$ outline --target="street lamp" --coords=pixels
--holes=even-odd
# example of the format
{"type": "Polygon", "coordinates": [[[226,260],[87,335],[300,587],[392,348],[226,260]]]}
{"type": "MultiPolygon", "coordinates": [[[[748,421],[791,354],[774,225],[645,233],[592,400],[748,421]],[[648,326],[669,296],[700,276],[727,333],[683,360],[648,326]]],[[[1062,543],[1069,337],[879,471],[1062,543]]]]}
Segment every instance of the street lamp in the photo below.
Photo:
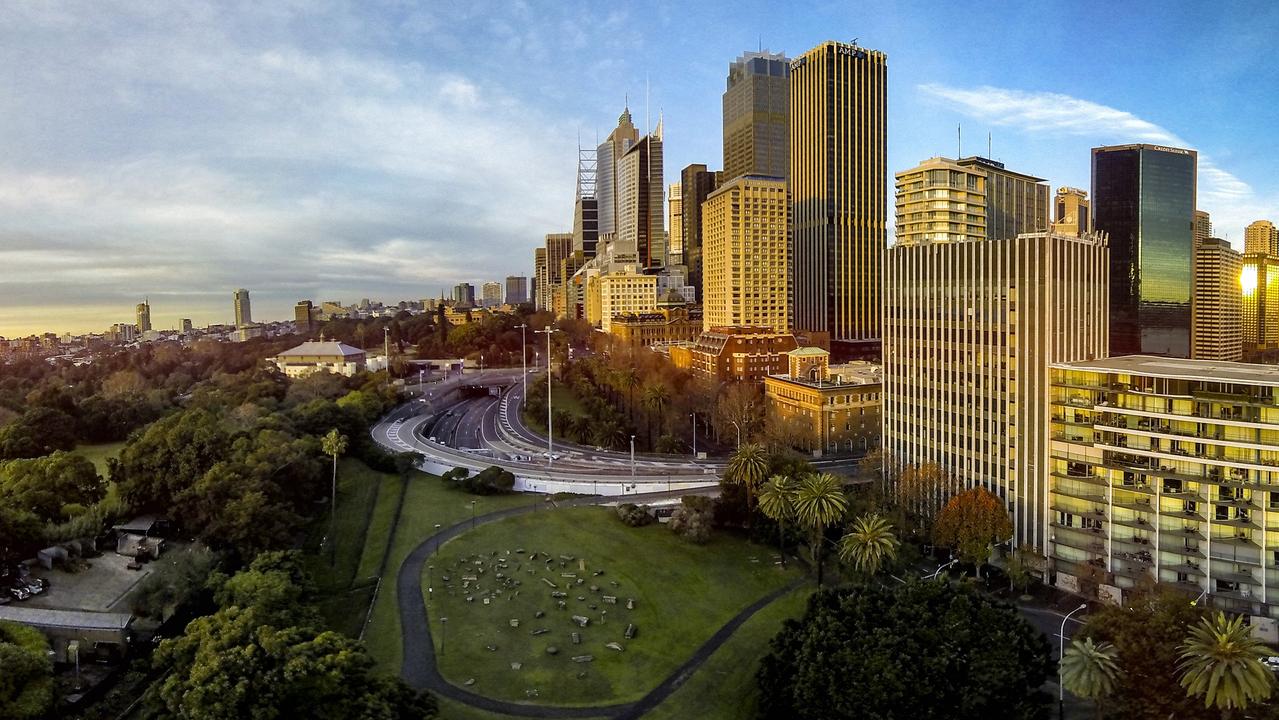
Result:
{"type": "Polygon", "coordinates": [[[433,573],[434,565],[428,565],[428,603],[433,599],[433,573]]]}
{"type": "Polygon", "coordinates": [[[518,326],[521,331],[521,356],[522,378],[524,400],[527,401],[527,378],[526,355],[525,332],[528,323],[523,323],[518,326]]]}
{"type": "Polygon", "coordinates": [[[551,383],[551,340],[552,334],[559,331],[554,329],[550,326],[545,326],[544,330],[534,331],[538,334],[545,334],[547,338],[548,359],[547,374],[547,437],[548,449],[547,454],[548,466],[553,464],[553,441],[551,383]]]}
{"type": "Polygon", "coordinates": [[[736,429],[737,433],[737,448],[740,449],[741,447],[741,429],[736,421],[730,421],[736,429]]]}
{"type": "Polygon", "coordinates": [[[482,353],[480,356],[480,377],[482,381],[482,377],[484,366],[484,357],[482,353]]]}
{"type": "Polygon", "coordinates": [[[474,529],[475,525],[476,499],[471,500],[472,510],[472,529],[474,529]]]}
{"type": "Polygon", "coordinates": [[[442,525],[438,523],[434,525],[435,548],[433,552],[438,553],[439,547],[439,533],[442,525]]]}
{"type": "Polygon", "coordinates": [[[697,437],[696,432],[696,413],[691,413],[690,416],[692,420],[692,444],[693,458],[695,461],[697,457],[696,442],[697,437]]]}
{"type": "Polygon", "coordinates": [[[1087,608],[1087,604],[1083,603],[1066,615],[1063,619],[1059,633],[1059,658],[1058,671],[1059,679],[1059,718],[1064,718],[1064,687],[1063,680],[1062,661],[1064,657],[1064,630],[1067,622],[1072,615],[1087,608]]]}
{"type": "Polygon", "coordinates": [[[441,624],[442,628],[441,635],[441,657],[444,657],[446,646],[447,627],[448,617],[441,617],[441,624]]]}
{"type": "Polygon", "coordinates": [[[384,352],[386,364],[387,378],[387,386],[390,387],[391,372],[389,350],[389,326],[384,326],[384,352]]]}
{"type": "Polygon", "coordinates": [[[634,483],[635,475],[635,435],[631,434],[630,437],[630,454],[631,474],[632,484],[634,483]]]}
{"type": "Polygon", "coordinates": [[[421,394],[425,394],[424,381],[423,377],[424,375],[424,370],[420,368],[419,371],[419,390],[421,394]]]}

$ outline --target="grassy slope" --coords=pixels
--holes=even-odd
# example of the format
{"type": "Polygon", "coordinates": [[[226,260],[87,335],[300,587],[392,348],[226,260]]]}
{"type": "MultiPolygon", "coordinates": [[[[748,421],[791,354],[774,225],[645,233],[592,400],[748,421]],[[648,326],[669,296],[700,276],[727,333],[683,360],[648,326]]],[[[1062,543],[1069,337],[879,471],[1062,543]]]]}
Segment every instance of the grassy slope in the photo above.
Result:
{"type": "MultiPolygon", "coordinates": [[[[445,545],[435,571],[437,611],[431,614],[433,635],[440,645],[442,616],[451,618],[441,672],[457,684],[475,677],[475,691],[508,700],[526,701],[526,691],[536,689],[538,702],[550,704],[601,704],[636,700],[671,673],[720,626],[748,604],[794,577],[772,565],[768,550],[722,534],[703,547],[686,543],[659,524],[634,530],[621,524],[610,509],[579,508],[522,516],[480,528],[445,545]],[[506,594],[485,607],[478,598],[468,603],[460,587],[461,571],[452,570],[453,594],[443,588],[444,566],[459,567],[456,560],[518,548],[554,555],[572,555],[587,561],[587,572],[581,573],[576,559],[564,567],[516,560],[520,555],[510,555],[508,575],[522,579],[519,595],[506,594]],[[575,572],[587,582],[569,589],[568,610],[558,610],[542,577],[564,586],[564,572],[575,572]],[[592,624],[581,632],[582,645],[571,645],[572,613],[592,617],[592,624]],[[629,642],[622,637],[627,622],[635,622],[641,634],[629,642]],[[594,655],[594,663],[576,664],[569,658],[580,653],[594,655]],[[604,605],[596,594],[618,595],[618,605],[604,605]],[[637,609],[628,612],[623,604],[628,596],[637,599],[637,609]],[[624,645],[624,653],[603,647],[612,640],[624,645]],[[554,658],[544,652],[549,644],[561,649],[554,658]],[[518,630],[508,627],[510,618],[522,619],[518,630]],[[606,625],[599,626],[600,610],[608,610],[606,625]],[[531,630],[544,627],[551,632],[533,637],[531,630]],[[516,672],[509,665],[518,660],[524,666],[516,672]],[[590,583],[602,587],[599,593],[588,591],[590,583]],[[543,619],[533,618],[537,609],[547,613],[543,619]],[[591,577],[593,570],[605,570],[604,576],[591,577]]],[[[480,584],[492,588],[493,568],[480,584]]]]}
{"type": "Polygon", "coordinates": [[[118,456],[125,445],[124,441],[115,443],[89,444],[78,445],[72,452],[83,456],[93,462],[99,474],[105,479],[107,478],[107,460],[118,456]]]}

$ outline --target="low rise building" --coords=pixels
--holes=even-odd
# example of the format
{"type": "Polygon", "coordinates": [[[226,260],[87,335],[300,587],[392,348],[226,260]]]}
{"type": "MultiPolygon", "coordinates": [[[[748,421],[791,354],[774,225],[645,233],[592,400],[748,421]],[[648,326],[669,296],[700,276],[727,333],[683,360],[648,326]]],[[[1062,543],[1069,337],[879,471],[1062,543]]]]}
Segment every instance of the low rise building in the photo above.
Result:
{"type": "Polygon", "coordinates": [[[613,317],[611,324],[611,332],[621,342],[632,347],[649,347],[691,342],[699,336],[702,328],[701,311],[697,308],[676,307],[659,309],[648,313],[637,313],[613,317]]]}
{"type": "Polygon", "coordinates": [[[880,431],[880,400],[882,384],[882,371],[879,365],[867,362],[854,362],[833,366],[829,366],[829,351],[814,347],[800,347],[786,354],[788,369],[785,374],[770,375],[764,378],[765,401],[768,412],[785,421],[793,420],[806,431],[806,449],[816,453],[866,451],[879,445],[880,431]]]}
{"type": "Polygon", "coordinates": [[[712,382],[732,382],[736,381],[761,382],[766,375],[782,374],[788,366],[787,353],[799,347],[793,334],[780,333],[766,327],[730,326],[712,328],[698,336],[697,340],[687,345],[671,345],[670,356],[675,367],[689,370],[698,378],[712,382]]]}
{"type": "Polygon", "coordinates": [[[318,371],[325,371],[347,376],[351,376],[365,369],[367,364],[365,351],[336,341],[307,341],[296,347],[282,352],[273,358],[273,362],[287,377],[296,378],[304,377],[318,371]]]}

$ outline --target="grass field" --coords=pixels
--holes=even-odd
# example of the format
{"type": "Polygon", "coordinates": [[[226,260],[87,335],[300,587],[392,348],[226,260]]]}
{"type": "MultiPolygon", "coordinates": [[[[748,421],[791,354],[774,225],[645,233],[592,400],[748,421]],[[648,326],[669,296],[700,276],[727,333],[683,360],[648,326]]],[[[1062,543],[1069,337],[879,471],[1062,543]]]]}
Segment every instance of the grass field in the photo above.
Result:
{"type": "MultiPolygon", "coordinates": [[[[588,416],[576,394],[566,386],[553,383],[551,395],[553,412],[563,411],[577,417],[588,416]]],[[[546,429],[546,418],[544,413],[540,413],[536,416],[524,411],[523,418],[525,423],[528,427],[536,432],[544,434],[546,429]]],[[[546,379],[542,377],[542,384],[546,379]]]]}
{"type": "Polygon", "coordinates": [[[78,445],[72,452],[83,456],[92,461],[99,474],[105,479],[108,477],[107,470],[107,460],[118,456],[125,445],[124,441],[113,443],[91,444],[78,445]]]}
{"type": "Polygon", "coordinates": [[[755,677],[760,661],[769,652],[769,642],[786,619],[797,618],[802,614],[813,587],[802,586],[763,608],[744,623],[706,662],[691,678],[663,703],[643,717],[647,720],[680,720],[684,718],[698,718],[702,720],[742,720],[755,717],[758,694],[755,677]]]}
{"type": "Polygon", "coordinates": [[[565,705],[596,705],[637,700],[677,668],[725,622],[756,599],[796,576],[773,565],[769,550],[722,533],[704,547],[687,543],[659,524],[637,529],[624,526],[608,508],[578,508],[526,515],[483,526],[444,545],[431,576],[436,588],[431,623],[443,674],[459,686],[474,677],[473,691],[504,700],[565,705]],[[490,597],[490,605],[483,605],[481,594],[498,588],[496,572],[521,582],[490,597]],[[548,582],[567,594],[566,609],[559,609],[548,582]],[[461,589],[464,575],[477,577],[481,590],[461,589]],[[623,638],[627,623],[634,623],[640,632],[632,641],[623,638]],[[571,620],[573,614],[590,618],[590,625],[581,629],[571,620]],[[591,655],[594,662],[575,663],[572,656],[591,655]],[[617,596],[617,605],[603,603],[602,595],[617,596]],[[608,642],[620,642],[623,652],[605,647],[608,642]],[[582,644],[573,645],[570,633],[579,632],[582,644]],[[626,610],[626,598],[636,599],[635,610],[626,610]],[[553,657],[545,652],[552,644],[560,651],[553,657]],[[449,617],[446,637],[440,620],[449,617]],[[509,627],[512,618],[521,620],[518,628],[509,627]],[[554,559],[549,565],[541,561],[547,555],[554,559]],[[561,564],[560,555],[575,558],[561,564]]]}

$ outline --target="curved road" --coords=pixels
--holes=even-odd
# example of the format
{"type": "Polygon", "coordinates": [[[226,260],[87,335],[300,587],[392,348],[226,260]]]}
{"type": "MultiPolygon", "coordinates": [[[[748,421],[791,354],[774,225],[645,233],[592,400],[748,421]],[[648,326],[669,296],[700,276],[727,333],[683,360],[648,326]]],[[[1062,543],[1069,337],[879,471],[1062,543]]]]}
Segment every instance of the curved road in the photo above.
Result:
{"type": "MultiPolygon", "coordinates": [[[[539,510],[538,504],[487,513],[471,521],[464,521],[444,529],[422,541],[407,557],[397,572],[397,599],[401,625],[403,652],[402,678],[412,687],[431,691],[467,705],[491,712],[534,718],[587,718],[605,716],[634,720],[657,706],[676,690],[748,619],[758,611],[805,581],[801,578],[758,599],[717,630],[684,664],[640,700],[630,703],[588,707],[538,706],[497,700],[474,693],[449,683],[439,672],[422,587],[422,575],[426,562],[444,542],[460,535],[472,527],[539,510]]],[[[617,501],[607,497],[581,497],[557,503],[557,508],[601,504],[617,501]]],[[[682,490],[670,493],[654,493],[638,496],[637,500],[649,500],[686,494],[682,490]]]]}

